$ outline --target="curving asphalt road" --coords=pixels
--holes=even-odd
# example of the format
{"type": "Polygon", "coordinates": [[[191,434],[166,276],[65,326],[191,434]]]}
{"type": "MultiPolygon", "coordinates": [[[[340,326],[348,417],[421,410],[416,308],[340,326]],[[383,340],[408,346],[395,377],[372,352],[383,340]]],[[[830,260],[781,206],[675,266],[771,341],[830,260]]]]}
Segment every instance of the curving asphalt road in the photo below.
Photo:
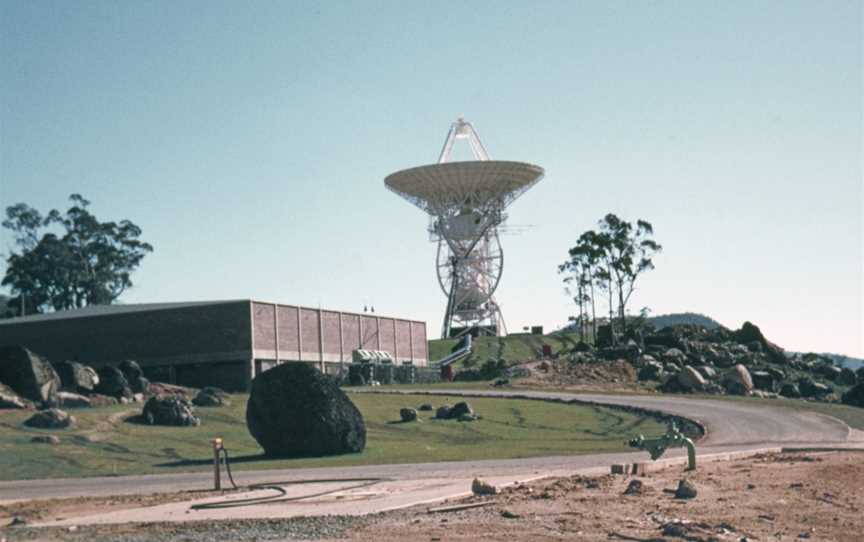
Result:
{"type": "MultiPolygon", "coordinates": [[[[696,445],[699,455],[745,451],[782,446],[817,446],[864,447],[864,433],[852,430],[843,422],[828,416],[770,405],[672,396],[637,396],[528,391],[444,390],[437,392],[404,390],[399,393],[421,393],[445,395],[516,397],[567,402],[585,402],[636,407],[665,412],[697,421],[707,428],[707,435],[696,445]]],[[[435,463],[252,471],[238,471],[238,482],[243,484],[307,479],[380,477],[404,481],[437,478],[560,475],[579,472],[608,472],[609,464],[648,460],[644,452],[628,453],[435,463]]],[[[104,477],[0,482],[0,504],[7,501],[71,497],[140,494],[208,489],[212,487],[212,472],[196,472],[120,477],[104,477]]],[[[681,449],[668,451],[667,457],[679,457],[684,453],[681,449]]]]}

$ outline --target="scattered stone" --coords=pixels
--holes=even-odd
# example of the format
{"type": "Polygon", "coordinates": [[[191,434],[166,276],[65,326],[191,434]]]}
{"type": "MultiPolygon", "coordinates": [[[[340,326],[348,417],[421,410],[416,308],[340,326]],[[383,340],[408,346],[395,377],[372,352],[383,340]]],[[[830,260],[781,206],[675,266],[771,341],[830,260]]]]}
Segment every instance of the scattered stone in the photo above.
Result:
{"type": "Polygon", "coordinates": [[[247,405],[246,418],[250,433],[262,447],[269,456],[295,457],[302,456],[318,456],[361,452],[366,446],[366,427],[361,413],[340,388],[337,381],[305,363],[284,363],[255,376],[247,405]]]}
{"type": "Polygon", "coordinates": [[[802,396],[796,383],[786,382],[781,387],[780,392],[779,392],[781,396],[789,398],[798,398],[802,396]]]}
{"type": "Polygon", "coordinates": [[[109,406],[119,404],[119,400],[117,398],[104,395],[100,394],[93,394],[88,397],[90,401],[92,407],[96,407],[109,406]]]}
{"type": "Polygon", "coordinates": [[[128,381],[122,372],[116,367],[105,366],[98,369],[97,373],[99,378],[99,382],[94,389],[97,393],[117,398],[118,400],[122,398],[131,399],[133,394],[128,381]]]}
{"type": "Polygon", "coordinates": [[[851,369],[847,368],[843,368],[837,378],[835,382],[839,385],[848,386],[854,386],[857,382],[857,377],[855,372],[851,369]]]}
{"type": "Polygon", "coordinates": [[[56,394],[60,387],[60,378],[49,363],[36,354],[27,349],[20,346],[0,347],[0,381],[8,386],[20,397],[45,405],[56,405],[56,394]]]}
{"type": "Polygon", "coordinates": [[[510,519],[517,519],[521,517],[521,516],[510,511],[505,509],[506,510],[502,510],[501,515],[503,518],[510,519]]]}
{"type": "Polygon", "coordinates": [[[684,391],[700,391],[705,387],[706,381],[704,377],[695,369],[687,364],[678,374],[677,377],[678,383],[684,391]]]}
{"type": "Polygon", "coordinates": [[[509,386],[510,384],[510,380],[506,378],[499,378],[494,381],[493,385],[494,387],[498,387],[509,386]]]}
{"type": "Polygon", "coordinates": [[[29,405],[10,388],[0,382],[0,409],[25,409],[29,405]]]}
{"type": "Polygon", "coordinates": [[[469,403],[462,401],[464,402],[459,402],[454,405],[453,406],[450,411],[449,417],[452,418],[458,419],[467,414],[472,415],[475,413],[469,403]]]}
{"type": "Polygon", "coordinates": [[[24,422],[24,426],[47,429],[60,429],[72,427],[76,424],[76,419],[64,411],[56,408],[40,411],[36,413],[24,422]]]}
{"type": "Polygon", "coordinates": [[[724,381],[724,385],[728,393],[738,395],[747,395],[754,389],[753,380],[747,368],[741,364],[736,364],[730,372],[726,374],[724,381]]]}
{"type": "Polygon", "coordinates": [[[189,400],[184,397],[173,395],[167,396],[153,396],[148,400],[143,409],[142,415],[145,422],[150,425],[181,426],[196,426],[200,425],[200,420],[194,415],[194,411],[192,405],[189,400]]]}
{"type": "Polygon", "coordinates": [[[475,478],[472,483],[472,493],[479,496],[486,495],[494,495],[498,493],[497,487],[493,485],[479,479],[480,478],[475,478]]]}
{"type": "Polygon", "coordinates": [[[403,422],[409,422],[416,421],[418,416],[417,410],[410,408],[401,408],[400,411],[400,417],[403,422]]]}
{"type": "Polygon", "coordinates": [[[450,417],[451,407],[447,405],[441,405],[436,411],[435,419],[449,419],[450,417]]]}
{"type": "Polygon", "coordinates": [[[55,445],[60,444],[60,438],[54,435],[39,435],[31,438],[31,442],[36,443],[42,443],[46,444],[55,445]]]}
{"type": "Polygon", "coordinates": [[[864,408],[864,382],[856,385],[843,394],[841,399],[843,404],[864,408]]]}
{"type": "Polygon", "coordinates": [[[430,411],[434,410],[433,404],[425,403],[420,405],[417,409],[417,410],[422,411],[430,411]]]}
{"type": "Polygon", "coordinates": [[[63,361],[53,365],[61,380],[61,385],[64,390],[77,393],[92,393],[99,381],[98,375],[93,368],[74,361],[63,361]]]}
{"type": "Polygon", "coordinates": [[[642,495],[644,485],[642,481],[637,479],[633,479],[635,480],[631,480],[624,492],[624,495],[642,495]]]}
{"type": "Polygon", "coordinates": [[[64,391],[57,392],[58,403],[60,407],[67,408],[84,408],[91,407],[91,402],[88,397],[75,393],[64,391]]]}
{"type": "Polygon", "coordinates": [[[205,387],[198,392],[192,400],[192,403],[197,406],[204,407],[213,407],[230,406],[230,395],[221,389],[216,387],[205,387]]]}
{"type": "Polygon", "coordinates": [[[20,526],[28,524],[27,520],[19,516],[15,516],[12,520],[8,525],[11,526],[20,526]]]}
{"type": "Polygon", "coordinates": [[[694,484],[689,481],[685,479],[681,479],[679,483],[674,495],[678,499],[691,499],[696,497],[698,492],[694,484]]]}

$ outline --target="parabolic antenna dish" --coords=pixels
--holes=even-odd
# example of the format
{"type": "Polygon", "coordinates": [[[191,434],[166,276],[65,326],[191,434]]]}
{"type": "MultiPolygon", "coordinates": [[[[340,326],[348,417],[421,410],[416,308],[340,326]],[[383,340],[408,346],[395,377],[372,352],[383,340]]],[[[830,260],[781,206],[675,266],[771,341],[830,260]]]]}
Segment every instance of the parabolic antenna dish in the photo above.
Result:
{"type": "Polygon", "coordinates": [[[511,161],[476,161],[449,162],[416,167],[399,171],[385,178],[385,185],[392,191],[433,216],[449,216],[466,208],[487,209],[492,208],[503,209],[536,183],[543,178],[544,169],[533,164],[511,161]]]}

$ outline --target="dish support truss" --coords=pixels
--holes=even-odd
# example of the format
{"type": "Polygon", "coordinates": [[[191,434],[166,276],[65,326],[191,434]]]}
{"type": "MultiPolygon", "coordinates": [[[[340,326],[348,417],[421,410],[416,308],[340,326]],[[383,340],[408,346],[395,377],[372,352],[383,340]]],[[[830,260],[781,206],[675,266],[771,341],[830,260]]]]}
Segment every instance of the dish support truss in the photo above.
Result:
{"type": "MultiPolygon", "coordinates": [[[[507,335],[506,326],[500,307],[494,298],[503,270],[503,254],[497,229],[506,219],[502,204],[480,198],[473,194],[467,194],[465,198],[458,207],[451,207],[450,213],[435,217],[430,227],[430,232],[438,241],[437,262],[437,275],[440,287],[447,297],[447,304],[442,325],[442,338],[457,337],[474,332],[480,335],[507,335]]],[[[452,124],[439,156],[438,164],[448,163],[454,145],[457,140],[467,140],[475,159],[479,161],[489,161],[489,156],[476,131],[470,123],[460,118],[452,124]]]]}

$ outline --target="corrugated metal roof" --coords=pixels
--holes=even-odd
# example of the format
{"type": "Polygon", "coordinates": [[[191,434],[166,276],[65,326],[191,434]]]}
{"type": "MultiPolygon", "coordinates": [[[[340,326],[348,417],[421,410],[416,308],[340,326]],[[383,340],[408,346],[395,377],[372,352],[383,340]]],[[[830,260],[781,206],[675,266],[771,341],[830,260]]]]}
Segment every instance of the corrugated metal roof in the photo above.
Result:
{"type": "Polygon", "coordinates": [[[162,310],[176,309],[199,306],[204,306],[240,302],[249,302],[249,299],[236,299],[234,300],[200,301],[196,302],[150,303],[137,304],[93,305],[76,309],[4,319],[0,319],[0,326],[9,325],[84,317],[111,316],[122,314],[162,310]]]}

